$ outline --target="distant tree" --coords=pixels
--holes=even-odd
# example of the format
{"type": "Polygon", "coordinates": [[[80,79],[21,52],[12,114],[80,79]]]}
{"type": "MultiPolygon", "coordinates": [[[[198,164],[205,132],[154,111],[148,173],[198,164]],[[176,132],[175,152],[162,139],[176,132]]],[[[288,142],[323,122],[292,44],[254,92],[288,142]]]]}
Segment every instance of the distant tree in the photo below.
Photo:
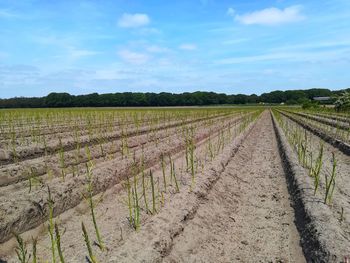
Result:
{"type": "Polygon", "coordinates": [[[255,94],[249,95],[240,94],[234,95],[229,95],[221,93],[197,91],[192,93],[188,92],[176,94],[166,92],[158,93],[134,93],[130,92],[101,94],[95,93],[75,96],[68,93],[51,93],[44,97],[39,98],[35,97],[30,98],[18,97],[7,99],[0,99],[0,108],[23,108],[46,107],[94,107],[139,106],[180,106],[203,105],[237,104],[256,103],[262,102],[267,103],[282,103],[293,104],[297,103],[302,105],[306,105],[315,97],[331,97],[340,96],[345,91],[350,92],[350,89],[341,91],[331,91],[327,89],[312,89],[308,90],[298,90],[276,91],[265,93],[259,96],[255,94]]]}
{"type": "Polygon", "coordinates": [[[50,93],[49,96],[48,94],[44,100],[45,106],[50,107],[68,107],[72,106],[72,96],[68,93],[50,93]]]}
{"type": "Polygon", "coordinates": [[[335,104],[335,109],[338,111],[350,111],[350,92],[345,91],[336,101],[335,104]]]}

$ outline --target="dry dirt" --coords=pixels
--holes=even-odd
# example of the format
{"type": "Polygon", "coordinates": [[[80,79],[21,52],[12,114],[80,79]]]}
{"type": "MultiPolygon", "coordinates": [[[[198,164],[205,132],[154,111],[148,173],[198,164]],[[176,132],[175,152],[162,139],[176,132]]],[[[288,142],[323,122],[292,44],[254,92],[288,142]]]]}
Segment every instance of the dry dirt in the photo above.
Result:
{"type": "MultiPolygon", "coordinates": [[[[300,243],[300,237],[294,223],[294,213],[288,193],[286,180],[270,113],[266,110],[255,124],[249,126],[247,130],[226,145],[225,149],[211,163],[207,162],[204,170],[198,171],[195,189],[190,189],[188,181],[190,180],[184,168],[183,159],[177,162],[179,180],[182,181],[182,187],[179,194],[170,189],[165,196],[165,204],[156,215],[144,215],[140,232],[133,231],[127,223],[127,209],[124,204],[125,192],[119,184],[107,190],[101,202],[96,208],[102,235],[108,250],[104,253],[100,253],[97,247],[92,246],[100,262],[305,262],[300,243]]],[[[86,262],[87,252],[81,235],[80,222],[85,221],[92,240],[95,239],[88,208],[83,204],[67,211],[57,219],[62,230],[63,251],[66,257],[66,262],[86,262]]],[[[49,240],[42,225],[31,231],[24,234],[28,237],[34,235],[39,237],[38,250],[42,258],[50,258],[49,240]]],[[[16,262],[14,254],[6,255],[7,262],[16,262]]],[[[154,167],[155,173],[160,175],[161,167],[154,167]]]]}
{"type": "Polygon", "coordinates": [[[270,116],[266,111],[262,118],[244,142],[237,154],[231,159],[225,170],[207,197],[201,204],[196,215],[185,228],[182,234],[175,238],[172,250],[168,256],[164,258],[164,262],[305,262],[299,242],[299,236],[293,221],[294,217],[293,210],[290,205],[281,159],[279,155],[277,143],[270,116]]]}

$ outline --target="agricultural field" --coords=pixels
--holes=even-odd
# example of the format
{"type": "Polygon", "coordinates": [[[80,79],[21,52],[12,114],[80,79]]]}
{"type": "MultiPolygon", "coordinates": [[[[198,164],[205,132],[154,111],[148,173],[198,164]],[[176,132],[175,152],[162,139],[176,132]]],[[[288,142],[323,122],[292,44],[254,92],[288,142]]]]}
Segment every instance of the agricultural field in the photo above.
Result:
{"type": "Polygon", "coordinates": [[[350,115],[345,113],[307,111],[299,108],[223,107],[171,108],[74,108],[50,109],[13,109],[0,111],[0,262],[276,262],[343,262],[350,253],[350,199],[348,191],[350,187],[350,115]]]}

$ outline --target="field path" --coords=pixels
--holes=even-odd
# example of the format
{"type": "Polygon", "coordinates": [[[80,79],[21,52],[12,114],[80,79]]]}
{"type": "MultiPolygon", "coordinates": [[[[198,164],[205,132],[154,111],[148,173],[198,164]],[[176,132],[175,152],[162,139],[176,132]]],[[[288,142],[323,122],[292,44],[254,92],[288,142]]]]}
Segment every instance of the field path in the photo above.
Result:
{"type": "Polygon", "coordinates": [[[182,233],[174,238],[171,251],[163,258],[164,262],[305,262],[299,242],[300,238],[294,223],[294,212],[290,204],[286,181],[271,117],[268,111],[265,111],[257,124],[243,143],[240,149],[230,161],[221,177],[215,184],[205,200],[201,204],[194,218],[188,222],[182,233]]]}

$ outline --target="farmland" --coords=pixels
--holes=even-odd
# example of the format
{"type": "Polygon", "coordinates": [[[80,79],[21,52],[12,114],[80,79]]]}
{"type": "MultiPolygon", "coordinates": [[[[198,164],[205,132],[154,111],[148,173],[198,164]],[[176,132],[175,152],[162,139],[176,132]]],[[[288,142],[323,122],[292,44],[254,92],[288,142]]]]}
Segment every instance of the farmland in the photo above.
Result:
{"type": "Polygon", "coordinates": [[[74,108],[50,109],[13,109],[0,111],[0,259],[6,262],[36,262],[102,262],[237,262],[267,261],[278,262],[303,262],[313,260],[323,262],[339,262],[349,254],[350,234],[349,176],[350,166],[350,115],[330,110],[319,112],[297,108],[227,107],[171,108],[74,108]]]}

